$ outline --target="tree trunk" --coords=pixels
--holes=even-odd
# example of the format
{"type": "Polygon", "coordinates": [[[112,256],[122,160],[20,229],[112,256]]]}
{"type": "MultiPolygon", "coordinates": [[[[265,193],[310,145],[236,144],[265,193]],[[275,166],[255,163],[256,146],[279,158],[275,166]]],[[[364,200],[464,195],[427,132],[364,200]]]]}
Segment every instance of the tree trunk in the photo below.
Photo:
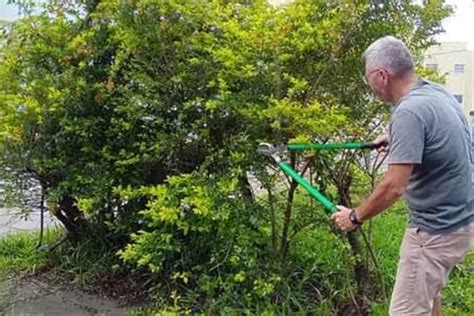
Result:
{"type": "Polygon", "coordinates": [[[58,210],[54,215],[58,218],[68,231],[70,236],[71,240],[76,240],[85,232],[88,227],[87,222],[81,215],[81,213],[76,204],[74,199],[67,196],[60,199],[58,203],[58,210]]]}
{"type": "Polygon", "coordinates": [[[251,186],[248,180],[248,178],[246,174],[244,172],[239,178],[239,186],[244,198],[247,202],[253,202],[254,200],[254,198],[251,186]]]}
{"type": "MultiPolygon", "coordinates": [[[[368,281],[368,269],[367,264],[363,261],[362,256],[362,251],[360,242],[358,236],[357,230],[348,233],[347,238],[351,248],[352,253],[355,259],[354,274],[355,272],[355,279],[357,286],[357,293],[360,298],[366,296],[368,281]]],[[[339,192],[339,203],[344,206],[351,207],[352,205],[349,190],[352,179],[348,175],[338,187],[339,192]]]]}
{"type": "MultiPolygon", "coordinates": [[[[295,180],[290,180],[290,188],[288,192],[287,204],[284,216],[284,220],[283,227],[281,242],[280,251],[280,255],[283,262],[289,250],[289,238],[288,240],[289,229],[291,222],[292,209],[293,207],[294,194],[298,184],[295,180]]],[[[292,168],[296,167],[295,166],[296,162],[295,154],[291,152],[290,159],[292,168]]]]}

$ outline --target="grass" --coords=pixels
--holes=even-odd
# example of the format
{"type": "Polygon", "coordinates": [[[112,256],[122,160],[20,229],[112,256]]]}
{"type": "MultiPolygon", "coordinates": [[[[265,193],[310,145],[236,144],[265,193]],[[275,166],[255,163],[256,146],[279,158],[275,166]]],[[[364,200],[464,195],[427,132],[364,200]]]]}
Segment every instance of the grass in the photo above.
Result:
{"type": "MultiPolygon", "coordinates": [[[[65,245],[59,248],[53,253],[47,253],[36,249],[38,238],[38,232],[10,235],[0,239],[0,276],[7,273],[26,272],[33,272],[45,265],[52,264],[59,273],[66,273],[73,276],[81,284],[97,277],[111,272],[118,264],[118,260],[114,254],[116,250],[109,247],[104,241],[97,238],[85,238],[74,249],[65,245]]],[[[335,309],[332,302],[340,297],[348,297],[354,289],[352,278],[351,259],[346,241],[335,235],[324,225],[304,231],[293,240],[291,252],[293,259],[307,266],[313,266],[321,286],[325,289],[320,306],[310,307],[313,311],[318,310],[318,315],[332,315],[335,309]]],[[[406,225],[406,213],[402,204],[398,205],[374,219],[371,236],[373,249],[376,255],[389,295],[393,285],[398,258],[399,248],[406,225]]],[[[451,273],[450,280],[443,292],[443,315],[452,316],[466,316],[474,314],[474,251],[451,273]]],[[[372,315],[377,316],[387,315],[388,305],[388,300],[373,302],[372,315]]],[[[45,232],[45,243],[51,243],[60,238],[63,231],[56,229],[45,232]]],[[[154,315],[151,310],[144,308],[142,313],[137,311],[134,315],[154,315]]],[[[168,309],[166,314],[171,315],[173,309],[168,309]]],[[[366,233],[369,227],[364,224],[366,233]]],[[[303,292],[294,294],[301,295],[303,292]]]]}
{"type": "MultiPolygon", "coordinates": [[[[293,255],[300,260],[317,263],[319,270],[323,276],[324,286],[329,289],[329,296],[346,296],[350,294],[352,281],[352,271],[348,269],[350,260],[347,244],[337,237],[325,227],[316,227],[299,236],[293,243],[293,255]]],[[[373,220],[371,236],[373,250],[375,254],[385,282],[388,296],[387,300],[382,300],[372,303],[372,315],[377,316],[387,315],[388,308],[391,291],[394,284],[399,254],[399,249],[406,227],[406,211],[403,203],[398,203],[388,211],[381,214],[373,220]]],[[[466,316],[474,315],[474,251],[470,252],[462,263],[452,271],[449,281],[442,294],[443,315],[454,316],[466,316]]],[[[364,231],[368,234],[368,225],[364,224],[364,231]]],[[[378,282],[377,276],[374,282],[378,282]]]]}
{"type": "MultiPolygon", "coordinates": [[[[46,252],[38,250],[37,247],[39,236],[39,232],[22,232],[5,236],[0,239],[0,276],[10,273],[21,272],[33,272],[49,262],[49,256],[46,252]]],[[[62,233],[62,231],[58,229],[45,230],[43,243],[48,243],[56,241],[62,233]]]]}
{"type": "MultiPolygon", "coordinates": [[[[393,282],[394,284],[400,244],[406,227],[406,213],[402,205],[398,204],[395,208],[378,216],[374,221],[373,246],[376,252],[380,267],[382,268],[384,277],[389,289],[393,288],[393,282]]],[[[443,289],[442,296],[442,305],[443,315],[452,316],[469,316],[474,315],[474,251],[471,251],[466,257],[463,262],[456,267],[451,273],[447,286],[443,289]]],[[[389,301],[374,303],[373,315],[378,316],[387,315],[389,301]]]]}
{"type": "MultiPolygon", "coordinates": [[[[38,249],[39,232],[21,232],[5,236],[0,239],[0,276],[15,273],[23,274],[28,273],[33,273],[42,267],[49,266],[53,267],[53,273],[67,275],[73,278],[78,285],[83,286],[98,277],[111,273],[118,259],[115,255],[116,249],[110,249],[106,242],[95,236],[83,238],[75,247],[71,247],[67,242],[57,248],[53,251],[49,251],[38,249]]],[[[64,230],[55,228],[45,231],[43,241],[43,245],[52,245],[63,236],[64,230]]]]}
{"type": "Polygon", "coordinates": [[[90,236],[83,237],[73,248],[68,242],[61,246],[53,253],[51,259],[55,266],[56,271],[70,275],[74,277],[76,283],[81,286],[91,285],[91,281],[95,281],[101,277],[113,273],[116,266],[120,263],[116,253],[118,249],[114,248],[103,238],[98,234],[91,233],[90,236]]]}

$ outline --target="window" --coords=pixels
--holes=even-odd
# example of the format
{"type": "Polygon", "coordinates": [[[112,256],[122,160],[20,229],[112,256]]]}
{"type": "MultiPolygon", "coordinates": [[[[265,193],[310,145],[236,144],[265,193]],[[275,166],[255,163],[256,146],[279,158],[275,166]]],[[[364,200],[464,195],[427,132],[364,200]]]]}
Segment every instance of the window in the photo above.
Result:
{"type": "Polygon", "coordinates": [[[425,69],[426,68],[435,72],[437,72],[438,68],[438,64],[434,63],[428,63],[425,65],[425,69]]]}
{"type": "Polygon", "coordinates": [[[454,73],[456,74],[460,74],[464,73],[464,71],[465,65],[463,64],[455,64],[454,67],[454,73]]]}
{"type": "Polygon", "coordinates": [[[461,94],[455,94],[453,95],[456,100],[461,104],[463,103],[463,95],[461,94]]]}

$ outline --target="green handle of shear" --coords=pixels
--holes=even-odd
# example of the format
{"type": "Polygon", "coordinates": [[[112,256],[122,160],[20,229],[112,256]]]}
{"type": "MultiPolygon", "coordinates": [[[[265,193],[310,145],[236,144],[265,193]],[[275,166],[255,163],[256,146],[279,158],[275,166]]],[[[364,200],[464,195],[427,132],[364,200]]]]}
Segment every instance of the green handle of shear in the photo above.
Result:
{"type": "Polygon", "coordinates": [[[293,179],[304,188],[306,189],[311,196],[323,205],[326,210],[326,212],[330,215],[337,212],[338,210],[336,206],[320,192],[316,189],[305,179],[298,174],[291,166],[284,162],[279,162],[278,164],[279,168],[283,171],[293,179]]]}
{"type": "Polygon", "coordinates": [[[360,142],[349,142],[345,143],[334,143],[312,144],[288,144],[288,150],[298,151],[301,150],[327,150],[350,149],[373,149],[383,145],[384,144],[377,145],[373,143],[360,142]]]}

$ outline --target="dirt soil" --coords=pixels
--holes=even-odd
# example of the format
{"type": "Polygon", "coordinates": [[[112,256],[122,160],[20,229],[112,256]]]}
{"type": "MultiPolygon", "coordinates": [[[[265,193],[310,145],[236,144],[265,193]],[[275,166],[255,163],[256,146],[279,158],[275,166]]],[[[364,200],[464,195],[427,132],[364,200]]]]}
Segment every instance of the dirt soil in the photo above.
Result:
{"type": "Polygon", "coordinates": [[[30,276],[19,278],[14,276],[10,276],[0,279],[0,315],[10,316],[25,315],[33,315],[37,316],[44,315],[68,315],[72,316],[93,315],[108,315],[119,316],[127,314],[128,309],[124,307],[120,307],[116,301],[97,295],[87,293],[71,286],[57,284],[53,284],[44,278],[36,276],[30,276]]]}

